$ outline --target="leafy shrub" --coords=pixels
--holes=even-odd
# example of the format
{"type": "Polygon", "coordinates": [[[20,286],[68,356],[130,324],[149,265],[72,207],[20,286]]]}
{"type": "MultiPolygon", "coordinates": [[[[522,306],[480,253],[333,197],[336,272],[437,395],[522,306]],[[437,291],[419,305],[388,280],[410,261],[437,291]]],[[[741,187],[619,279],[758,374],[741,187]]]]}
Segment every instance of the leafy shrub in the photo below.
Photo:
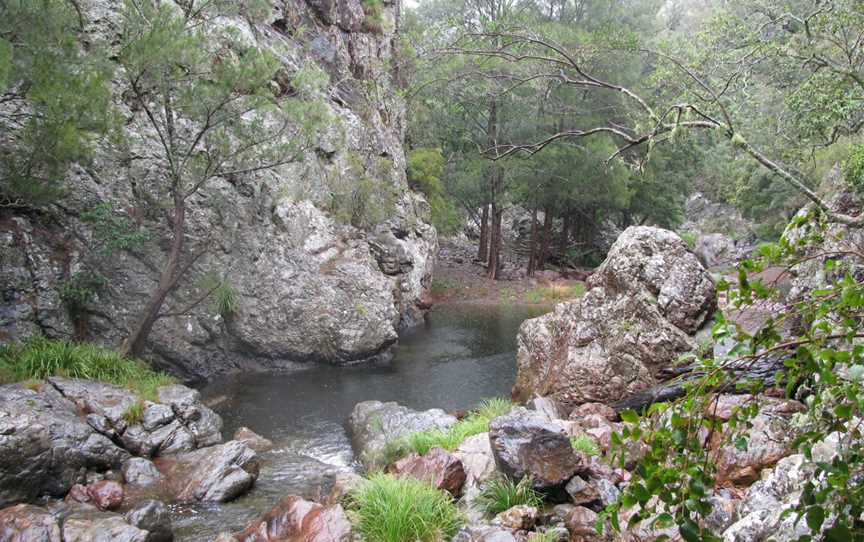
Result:
{"type": "Polygon", "coordinates": [[[505,477],[498,477],[491,480],[484,486],[477,498],[476,502],[486,513],[492,516],[518,505],[538,506],[542,505],[542,496],[531,487],[531,479],[526,477],[517,482],[505,477]]]}
{"type": "Polygon", "coordinates": [[[384,6],[382,0],[362,0],[362,5],[365,16],[364,22],[364,26],[367,31],[378,33],[382,33],[384,29],[384,21],[383,14],[384,6]]]}
{"type": "Polygon", "coordinates": [[[445,161],[441,150],[436,148],[419,148],[411,151],[408,156],[407,175],[409,184],[413,189],[422,191],[425,195],[431,209],[431,221],[441,235],[449,235],[457,233],[462,227],[461,218],[454,205],[447,195],[441,182],[445,161]]]}
{"type": "Polygon", "coordinates": [[[594,438],[587,434],[583,433],[571,438],[570,441],[572,448],[589,456],[601,456],[601,451],[600,446],[594,438]]]}
{"type": "Polygon", "coordinates": [[[176,382],[174,378],[166,374],[152,370],[143,361],[123,358],[113,351],[91,344],[78,344],[36,336],[22,343],[0,347],[0,377],[16,382],[32,379],[43,379],[50,376],[59,376],[99,380],[131,389],[145,399],[155,399],[157,387],[176,382]]]}
{"type": "Polygon", "coordinates": [[[853,146],[848,158],[843,163],[843,172],[846,182],[851,186],[860,194],[864,193],[864,144],[853,146]]]}
{"type": "Polygon", "coordinates": [[[107,280],[101,274],[90,272],[81,272],[73,274],[68,280],[61,283],[58,290],[61,300],[71,315],[75,315],[79,314],[85,310],[88,304],[92,302],[99,291],[106,286],[107,280]]]}
{"type": "Polygon", "coordinates": [[[383,473],[371,476],[350,494],[348,505],[350,517],[366,542],[403,542],[407,541],[432,542],[451,539],[464,523],[464,519],[449,495],[436,489],[427,483],[410,477],[398,478],[383,473]]]}

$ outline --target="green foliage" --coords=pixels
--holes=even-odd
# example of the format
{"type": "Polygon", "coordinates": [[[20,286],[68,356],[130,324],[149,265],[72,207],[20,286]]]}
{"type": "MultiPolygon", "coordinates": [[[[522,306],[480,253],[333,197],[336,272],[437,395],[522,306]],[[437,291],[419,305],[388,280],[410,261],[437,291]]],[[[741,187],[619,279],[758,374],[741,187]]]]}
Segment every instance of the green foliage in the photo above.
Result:
{"type": "Polygon", "coordinates": [[[423,455],[433,448],[441,448],[448,451],[453,451],[469,437],[488,431],[491,420],[509,412],[513,407],[513,403],[507,399],[499,398],[493,398],[481,400],[481,404],[447,431],[432,430],[414,433],[390,443],[385,452],[385,461],[389,464],[400,458],[413,452],[423,455]]]}
{"type": "Polygon", "coordinates": [[[64,0],[48,0],[37,2],[26,0],[11,0],[0,4],[0,95],[5,108],[0,114],[0,134],[5,142],[0,152],[0,202],[26,207],[40,207],[52,202],[63,194],[62,185],[68,166],[73,162],[86,160],[95,138],[107,133],[114,123],[108,84],[112,75],[112,67],[103,50],[103,44],[92,41],[86,49],[79,44],[80,22],[71,2],[64,0]]]}
{"type": "Polygon", "coordinates": [[[864,145],[857,145],[852,148],[848,157],[843,163],[843,172],[846,182],[856,190],[860,194],[864,193],[864,145]]]}
{"type": "Polygon", "coordinates": [[[608,515],[617,529],[620,509],[635,509],[629,527],[642,520],[658,521],[661,525],[677,525],[685,541],[718,540],[717,534],[706,531],[701,520],[713,509],[708,499],[715,484],[716,455],[706,444],[702,436],[706,430],[721,437],[723,446],[748,447],[747,430],[761,409],[757,400],[735,408],[727,422],[711,416],[717,397],[713,390],[731,388],[756,394],[762,391],[763,381],[750,381],[724,368],[725,364],[757,361],[769,355],[783,354],[785,369],[774,376],[776,388],[803,399],[807,409],[789,424],[791,446],[804,455],[815,474],[804,480],[802,497],[789,513],[807,524],[812,534],[806,540],[864,540],[864,532],[855,520],[864,512],[864,497],[854,482],[864,471],[864,455],[860,446],[860,420],[864,412],[864,389],[861,385],[864,363],[864,347],[857,343],[861,333],[860,311],[864,308],[864,285],[852,271],[864,262],[864,256],[840,235],[831,231],[816,212],[794,217],[789,231],[776,243],[761,245],[755,259],[742,261],[738,267],[738,280],[735,288],[723,279],[718,285],[735,310],[744,310],[761,300],[779,298],[777,289],[750,277],[770,266],[790,267],[823,260],[827,286],[804,294],[796,303],[767,321],[762,328],[751,334],[718,314],[713,330],[713,339],[731,341],[738,345],[722,359],[700,358],[702,378],[685,386],[685,396],[673,402],[653,405],[641,416],[633,411],[620,414],[626,429],[612,437],[616,458],[625,461],[626,441],[642,441],[648,449],[638,463],[632,481],[608,515]],[[824,461],[813,458],[814,445],[839,432],[841,440],[834,458],[824,461]],[[779,331],[788,322],[801,322],[793,336],[783,336],[779,331]],[[838,261],[835,249],[826,249],[825,240],[837,243],[844,258],[838,261]]]}
{"type": "Polygon", "coordinates": [[[570,438],[571,445],[574,449],[588,456],[600,456],[602,452],[599,445],[595,439],[589,435],[581,432],[579,435],[570,438]]]}
{"type": "Polygon", "coordinates": [[[382,33],[384,30],[385,21],[384,20],[384,5],[383,0],[362,0],[362,6],[365,13],[364,26],[367,31],[378,33],[382,33]]]}
{"type": "Polygon", "coordinates": [[[129,406],[122,416],[125,422],[130,425],[134,425],[139,423],[143,420],[144,410],[144,402],[140,400],[129,406]]]}
{"type": "Polygon", "coordinates": [[[82,221],[90,225],[96,240],[99,245],[99,250],[103,256],[112,256],[116,251],[133,250],[141,248],[150,238],[149,232],[140,225],[135,223],[125,214],[118,213],[110,203],[102,203],[82,213],[81,217],[82,221]]]}
{"type": "Polygon", "coordinates": [[[214,312],[227,319],[234,315],[239,308],[240,295],[236,288],[227,280],[216,275],[211,274],[204,277],[201,286],[211,300],[214,312]]]}
{"type": "Polygon", "coordinates": [[[559,542],[561,539],[561,533],[555,530],[550,529],[542,532],[533,532],[529,534],[528,539],[529,542],[559,542]]]}
{"type": "Polygon", "coordinates": [[[36,336],[24,342],[0,347],[0,372],[9,381],[23,381],[31,379],[43,379],[50,376],[58,376],[99,380],[128,388],[137,393],[142,399],[155,400],[158,386],[176,383],[175,379],[164,373],[153,371],[143,362],[139,360],[121,358],[113,351],[88,343],[77,344],[36,336]]]}
{"type": "Polygon", "coordinates": [[[449,495],[436,489],[427,483],[411,477],[398,478],[384,474],[376,474],[365,480],[349,497],[349,515],[363,539],[369,542],[403,542],[407,541],[434,542],[451,539],[464,523],[464,519],[449,495]]]}
{"type": "Polygon", "coordinates": [[[441,179],[444,169],[444,155],[440,149],[421,148],[409,151],[407,171],[408,181],[412,188],[423,192],[431,208],[431,216],[433,224],[441,235],[451,235],[460,231],[462,224],[461,217],[450,200],[444,189],[441,179]]]}
{"type": "Polygon", "coordinates": [[[83,271],[74,274],[67,280],[61,283],[58,289],[61,300],[69,312],[74,315],[84,312],[89,304],[93,301],[100,290],[105,287],[107,281],[104,276],[97,273],[83,271]]]}
{"type": "Polygon", "coordinates": [[[480,508],[484,510],[488,515],[492,516],[518,505],[525,505],[537,507],[541,506],[543,501],[542,496],[532,488],[532,482],[528,476],[517,482],[504,476],[490,479],[478,495],[476,501],[480,508]]]}
{"type": "Polygon", "coordinates": [[[678,234],[692,252],[695,248],[697,239],[697,234],[692,232],[682,232],[678,234]]]}

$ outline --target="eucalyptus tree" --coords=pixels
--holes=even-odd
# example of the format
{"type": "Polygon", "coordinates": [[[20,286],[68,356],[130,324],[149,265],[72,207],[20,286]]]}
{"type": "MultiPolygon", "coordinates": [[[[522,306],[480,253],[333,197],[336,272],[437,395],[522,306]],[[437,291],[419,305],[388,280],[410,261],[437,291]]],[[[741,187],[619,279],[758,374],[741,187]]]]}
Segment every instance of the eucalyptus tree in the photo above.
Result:
{"type": "MultiPolygon", "coordinates": [[[[159,237],[169,248],[156,285],[120,350],[125,354],[139,355],[155,322],[167,314],[162,308],[167,297],[208,250],[210,239],[190,239],[187,220],[190,201],[215,179],[249,175],[297,160],[324,114],[323,104],[313,99],[316,91],[325,81],[323,74],[314,70],[295,74],[288,89],[277,84],[277,74],[283,67],[277,56],[246,41],[229,25],[204,23],[235,15],[253,20],[269,6],[262,2],[198,1],[162,2],[155,0],[126,0],[124,12],[123,41],[118,55],[125,95],[129,96],[147,127],[127,133],[128,145],[138,145],[148,149],[151,170],[147,179],[155,214],[162,219],[157,229],[159,237]]],[[[213,287],[204,296],[213,294],[213,287]]]]}

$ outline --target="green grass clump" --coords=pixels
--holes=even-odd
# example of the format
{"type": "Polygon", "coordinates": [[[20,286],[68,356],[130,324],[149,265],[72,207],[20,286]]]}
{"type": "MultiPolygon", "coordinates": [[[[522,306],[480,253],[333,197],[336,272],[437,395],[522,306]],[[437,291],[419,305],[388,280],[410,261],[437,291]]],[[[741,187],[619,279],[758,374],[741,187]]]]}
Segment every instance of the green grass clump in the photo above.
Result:
{"type": "Polygon", "coordinates": [[[489,481],[481,491],[476,500],[481,509],[492,516],[518,505],[525,505],[539,507],[542,503],[542,496],[531,487],[531,479],[527,477],[517,482],[505,477],[499,477],[489,481]]]}
{"type": "Polygon", "coordinates": [[[695,249],[697,238],[697,234],[690,232],[680,232],[679,236],[685,243],[690,251],[692,251],[695,249]]]}
{"type": "Polygon", "coordinates": [[[571,438],[570,441],[572,448],[589,456],[601,456],[601,451],[600,446],[594,438],[587,434],[583,433],[571,438]]]}
{"type": "Polygon", "coordinates": [[[534,304],[555,302],[582,297],[585,292],[585,287],[584,283],[578,282],[571,285],[560,283],[551,283],[545,286],[538,287],[525,293],[525,302],[534,304]]]}
{"type": "Polygon", "coordinates": [[[561,538],[561,534],[553,530],[548,530],[541,532],[534,532],[529,535],[528,540],[530,542],[558,542],[561,538]]]}
{"type": "Polygon", "coordinates": [[[18,382],[55,376],[98,380],[124,387],[136,392],[141,398],[152,400],[156,398],[157,387],[177,382],[174,378],[164,373],[155,371],[139,360],[121,358],[116,352],[91,344],[84,343],[80,344],[40,337],[33,337],[24,342],[0,347],[0,379],[5,383],[18,382]]]}
{"type": "Polygon", "coordinates": [[[139,423],[143,420],[144,412],[144,403],[142,400],[138,400],[127,408],[126,412],[124,412],[123,417],[124,421],[129,425],[134,425],[139,423]]]}
{"type": "Polygon", "coordinates": [[[493,419],[509,412],[513,407],[513,403],[506,399],[500,398],[484,399],[478,407],[448,430],[432,430],[414,433],[389,444],[385,451],[385,456],[389,463],[412,452],[423,455],[433,448],[441,448],[448,451],[453,451],[469,437],[488,431],[489,423],[493,419]]]}
{"type": "Polygon", "coordinates": [[[449,495],[436,489],[427,483],[410,477],[398,478],[383,473],[371,476],[349,496],[348,509],[352,521],[366,542],[404,542],[408,541],[433,542],[451,539],[464,523],[464,519],[449,495]]]}

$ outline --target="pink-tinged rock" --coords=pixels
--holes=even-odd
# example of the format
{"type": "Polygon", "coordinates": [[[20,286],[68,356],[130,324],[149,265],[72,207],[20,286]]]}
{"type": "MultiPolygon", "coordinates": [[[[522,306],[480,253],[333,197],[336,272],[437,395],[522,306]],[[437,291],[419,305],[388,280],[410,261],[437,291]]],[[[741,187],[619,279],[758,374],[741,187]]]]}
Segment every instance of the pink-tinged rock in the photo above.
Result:
{"type": "Polygon", "coordinates": [[[414,453],[396,462],[392,468],[393,474],[398,477],[410,476],[430,483],[438,489],[447,491],[454,496],[459,495],[466,480],[466,474],[462,462],[455,456],[439,448],[434,448],[422,456],[414,453]]]}
{"type": "Polygon", "coordinates": [[[617,420],[618,416],[614,409],[607,405],[602,403],[590,402],[592,403],[585,403],[578,406],[569,414],[569,419],[573,421],[579,421],[583,418],[590,416],[598,416],[610,422],[617,420]]]}
{"type": "Polygon", "coordinates": [[[120,507],[123,503],[124,493],[123,487],[117,482],[105,480],[87,487],[87,491],[93,504],[101,510],[114,510],[120,507]]]}
{"type": "Polygon", "coordinates": [[[70,490],[64,499],[68,502],[86,503],[90,503],[92,499],[90,495],[87,487],[81,484],[75,484],[70,490]]]}
{"type": "Polygon", "coordinates": [[[243,532],[233,535],[238,542],[349,542],[352,538],[351,526],[343,509],[338,505],[326,507],[296,496],[290,496],[281,500],[274,508],[252,523],[243,532]]]}
{"type": "Polygon", "coordinates": [[[14,542],[62,542],[60,528],[55,517],[42,508],[25,504],[21,504],[0,510],[0,540],[14,542]]]}

